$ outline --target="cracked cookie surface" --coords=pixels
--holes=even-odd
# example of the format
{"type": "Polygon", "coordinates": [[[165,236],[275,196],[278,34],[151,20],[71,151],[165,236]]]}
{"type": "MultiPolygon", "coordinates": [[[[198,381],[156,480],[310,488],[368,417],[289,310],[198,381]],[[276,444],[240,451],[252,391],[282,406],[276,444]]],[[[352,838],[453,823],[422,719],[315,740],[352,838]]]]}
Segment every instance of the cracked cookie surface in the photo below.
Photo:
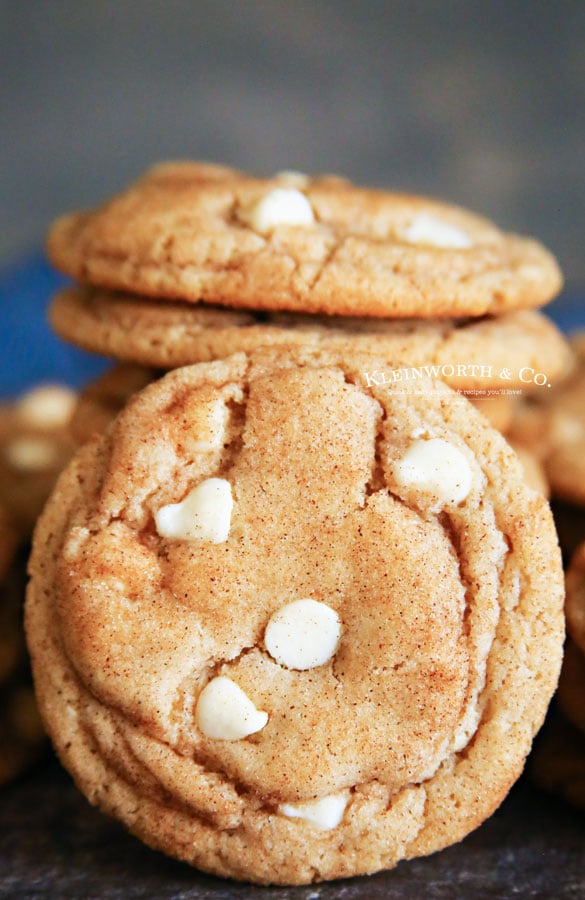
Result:
{"type": "Polygon", "coordinates": [[[436,399],[404,387],[368,385],[362,374],[370,358],[339,359],[332,353],[304,350],[292,355],[267,352],[175,370],[134,397],[102,438],[85,445],[62,477],[37,529],[27,604],[27,628],[41,708],[58,753],[90,800],[122,820],[148,843],[211,872],[259,882],[298,883],[375,871],[457,841],[493,811],[518,775],[558,678],[563,634],[563,578],[548,504],[524,484],[517,460],[503,440],[459,395],[435,383],[436,399]]]}
{"type": "Polygon", "coordinates": [[[558,292],[563,281],[553,256],[535,240],[504,233],[487,220],[452,205],[433,200],[356,187],[344,179],[331,176],[313,178],[289,172],[261,180],[224,167],[194,162],[176,162],[157,165],[131,186],[97,210],[67,214],[54,223],[48,235],[48,252],[55,266],[84,282],[152,296],[258,309],[369,316],[475,316],[543,305],[558,292]],[[300,216],[292,200],[306,207],[300,216]],[[271,203],[270,216],[265,216],[265,203],[271,203]]]}
{"type": "MultiPolygon", "coordinates": [[[[136,392],[164,374],[163,371],[129,363],[117,363],[111,369],[88,384],[80,393],[70,424],[70,433],[75,442],[80,446],[96,434],[101,434],[136,392]]],[[[499,432],[505,433],[514,413],[514,398],[503,394],[470,396],[469,400],[499,432]]],[[[514,448],[518,455],[528,457],[528,450],[514,448]]],[[[534,466],[539,464],[534,459],[534,466]]]]}

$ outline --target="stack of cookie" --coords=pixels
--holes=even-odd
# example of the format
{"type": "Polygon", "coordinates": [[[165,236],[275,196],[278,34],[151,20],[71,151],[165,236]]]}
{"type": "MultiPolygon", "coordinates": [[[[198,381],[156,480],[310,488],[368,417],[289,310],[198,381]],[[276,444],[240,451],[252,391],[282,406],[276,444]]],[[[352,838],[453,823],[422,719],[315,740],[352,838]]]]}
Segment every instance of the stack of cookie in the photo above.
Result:
{"type": "MultiPolygon", "coordinates": [[[[436,202],[360,189],[337,177],[311,179],[289,172],[267,180],[254,179],[222,167],[190,163],[158,165],[120,196],[95,213],[67,215],[54,225],[49,236],[49,253],[56,266],[82,282],[56,297],[50,315],[57,334],[81,347],[134,365],[114,375],[119,395],[127,378],[130,393],[138,377],[135,365],[163,370],[269,346],[294,345],[373,353],[386,360],[384,378],[410,381],[428,372],[467,394],[501,431],[508,428],[516,395],[540,393],[567,368],[569,351],[554,325],[535,309],[556,294],[562,281],[554,259],[536,242],[502,234],[492,224],[470,213],[436,202]]],[[[91,388],[94,403],[100,385],[91,388]]],[[[109,394],[111,378],[103,386],[109,394]]]]}
{"type": "MultiPolygon", "coordinates": [[[[536,309],[559,289],[560,277],[553,258],[535,241],[503,234],[485,220],[440,203],[360,189],[338,178],[309,179],[294,172],[261,181],[218,166],[178,163],[160,166],[98,211],[68,216],[55,223],[48,242],[52,260],[79,282],[56,299],[51,314],[56,330],[69,340],[132,365],[88,390],[75,430],[87,439],[59,481],[36,528],[27,605],[27,630],[41,711],[58,753],[88,798],[119,819],[148,844],[215,874],[264,883],[303,883],[376,871],[458,841],[493,812],[518,776],[557,683],[562,655],[564,580],[554,525],[545,497],[528,486],[517,458],[500,433],[459,392],[534,387],[565,369],[569,353],[561,336],[536,309]]],[[[506,404],[493,411],[502,422],[510,416],[506,404]]]]}

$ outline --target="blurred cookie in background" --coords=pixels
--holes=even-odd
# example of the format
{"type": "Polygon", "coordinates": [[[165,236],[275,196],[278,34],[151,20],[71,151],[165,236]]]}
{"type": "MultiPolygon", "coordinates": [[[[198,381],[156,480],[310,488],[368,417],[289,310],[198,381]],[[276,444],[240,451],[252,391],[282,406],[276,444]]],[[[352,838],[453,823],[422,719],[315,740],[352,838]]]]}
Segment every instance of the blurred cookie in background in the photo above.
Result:
{"type": "Polygon", "coordinates": [[[129,363],[121,363],[114,366],[104,374],[88,384],[80,393],[70,423],[70,433],[76,444],[83,444],[95,434],[102,434],[110,423],[131,397],[161,374],[159,370],[129,363]]]}
{"type": "Polygon", "coordinates": [[[509,432],[513,440],[528,447],[539,456],[545,469],[553,497],[581,506],[585,505],[585,331],[574,333],[570,341],[575,357],[574,368],[567,378],[545,391],[526,397],[517,409],[509,432]]]}
{"type": "Polygon", "coordinates": [[[15,400],[0,407],[0,786],[18,776],[40,757],[47,746],[46,738],[34,697],[22,621],[29,539],[39,515],[58,475],[71,456],[74,444],[69,433],[69,425],[77,395],[66,386],[58,384],[43,384],[32,389],[15,400]]]}
{"type": "Polygon", "coordinates": [[[6,509],[20,535],[29,536],[58,475],[72,454],[75,445],[69,433],[69,425],[76,401],[76,393],[62,384],[43,384],[32,389],[14,401],[0,406],[0,502],[6,509]]]}
{"type": "Polygon", "coordinates": [[[537,455],[527,448],[518,444],[511,439],[509,442],[519,459],[524,473],[525,479],[528,485],[548,498],[550,494],[550,489],[544,468],[537,455]]]}

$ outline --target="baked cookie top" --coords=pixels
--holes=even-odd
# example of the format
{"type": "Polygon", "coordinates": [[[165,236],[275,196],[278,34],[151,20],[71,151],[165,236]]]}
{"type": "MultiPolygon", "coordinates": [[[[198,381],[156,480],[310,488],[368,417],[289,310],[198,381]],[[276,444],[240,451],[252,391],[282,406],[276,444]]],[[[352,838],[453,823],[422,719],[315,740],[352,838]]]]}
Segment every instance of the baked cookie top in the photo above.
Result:
{"type": "Polygon", "coordinates": [[[452,205],[425,198],[357,187],[342,178],[327,176],[313,178],[297,173],[282,173],[271,178],[256,178],[226,167],[195,162],[172,162],[157,165],[130,187],[96,210],[67,214],[53,223],[48,236],[48,254],[55,265],[66,273],[93,284],[158,297],[258,309],[366,316],[419,317],[480,315],[543,305],[560,290],[562,279],[555,259],[535,240],[504,233],[487,220],[452,205]]]}
{"type": "Polygon", "coordinates": [[[269,347],[288,345],[314,347],[349,353],[370,353],[384,358],[386,378],[403,381],[423,376],[438,377],[458,390],[507,392],[514,387],[528,393],[544,391],[536,375],[544,371],[549,383],[568,370],[573,359],[567,341],[551,321],[538,311],[520,311],[496,317],[428,320],[306,315],[298,313],[236,311],[206,305],[164,301],[100,289],[73,287],[58,293],[51,306],[50,319],[58,335],[87,350],[142,365],[167,369],[269,347]]]}
{"type": "Polygon", "coordinates": [[[295,354],[261,353],[174,370],[135,396],[102,438],[85,445],[62,477],[36,531],[27,608],[27,628],[41,708],[60,755],[90,799],[118,817],[150,844],[214,873],[261,882],[298,883],[375,871],[457,841],[493,811],[517,777],[558,678],[563,636],[563,577],[554,528],[546,501],[525,485],[518,462],[505,442],[462,397],[440,383],[419,388],[368,385],[363,373],[370,358],[338,359],[331,353],[302,349],[295,354]]]}

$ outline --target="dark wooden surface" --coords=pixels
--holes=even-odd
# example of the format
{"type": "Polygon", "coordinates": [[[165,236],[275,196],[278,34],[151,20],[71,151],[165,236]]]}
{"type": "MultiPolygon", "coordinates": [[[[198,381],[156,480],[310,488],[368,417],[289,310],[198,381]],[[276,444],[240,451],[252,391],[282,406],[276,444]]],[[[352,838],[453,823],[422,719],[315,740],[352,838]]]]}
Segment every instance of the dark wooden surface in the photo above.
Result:
{"type": "Polygon", "coordinates": [[[218,900],[253,897],[308,900],[375,898],[511,898],[585,898],[585,813],[577,813],[567,805],[535,790],[524,776],[495,815],[460,844],[428,858],[402,863],[393,871],[368,877],[297,888],[260,888],[211,878],[146,848],[116,823],[89,806],[56,761],[51,757],[32,772],[0,792],[0,898],[107,898],[111,900],[133,900],[137,898],[201,898],[218,900]]]}

